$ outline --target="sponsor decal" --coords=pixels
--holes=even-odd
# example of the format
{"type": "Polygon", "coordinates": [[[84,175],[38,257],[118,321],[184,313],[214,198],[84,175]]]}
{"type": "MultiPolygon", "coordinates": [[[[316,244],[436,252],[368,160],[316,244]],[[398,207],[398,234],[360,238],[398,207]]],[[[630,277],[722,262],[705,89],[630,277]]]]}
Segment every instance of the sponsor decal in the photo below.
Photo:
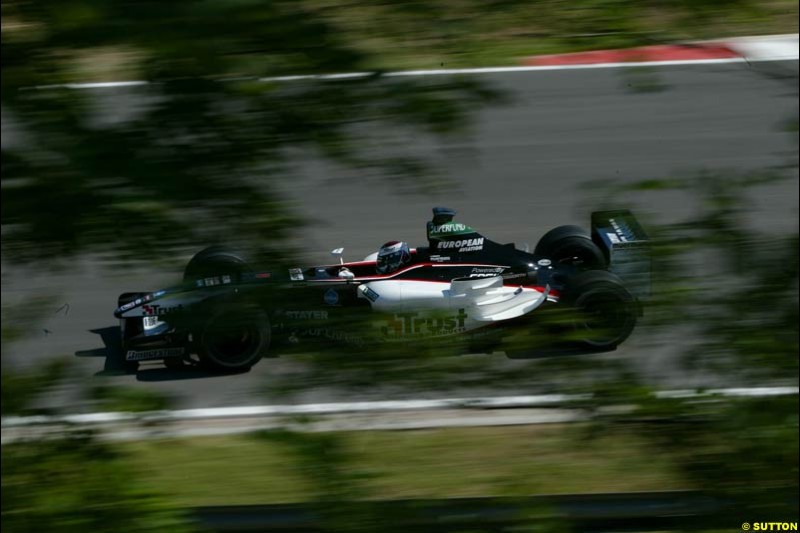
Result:
{"type": "Polygon", "coordinates": [[[448,335],[465,331],[465,321],[467,317],[465,309],[461,308],[456,315],[436,316],[420,316],[418,312],[401,313],[395,314],[392,319],[388,321],[387,325],[381,328],[381,332],[388,337],[417,336],[431,336],[448,335]]]}
{"type": "Polygon", "coordinates": [[[295,311],[285,311],[284,314],[287,318],[294,319],[310,319],[327,320],[329,317],[328,312],[324,310],[299,310],[295,311]]]}
{"type": "Polygon", "coordinates": [[[210,287],[225,284],[229,284],[233,281],[230,275],[224,275],[219,277],[212,277],[201,279],[196,281],[196,287],[210,287]]]}
{"type": "Polygon", "coordinates": [[[493,277],[498,275],[502,273],[505,267],[474,267],[469,276],[471,278],[478,278],[493,277]]]}
{"type": "Polygon", "coordinates": [[[289,269],[290,279],[293,281],[302,281],[304,278],[303,274],[302,269],[298,268],[291,268],[293,269],[289,269]]]}
{"type": "Polygon", "coordinates": [[[143,327],[145,331],[148,331],[156,328],[165,322],[160,321],[157,316],[145,316],[143,319],[143,327]]]}
{"type": "Polygon", "coordinates": [[[311,337],[321,337],[350,344],[361,346],[365,344],[365,339],[359,336],[354,335],[338,330],[327,328],[308,328],[310,329],[300,330],[299,333],[304,336],[311,337]]]}
{"type": "Polygon", "coordinates": [[[551,260],[547,259],[542,259],[537,262],[537,264],[540,266],[550,266],[551,264],[551,260]]]}
{"type": "Polygon", "coordinates": [[[449,256],[431,255],[429,259],[433,262],[443,262],[450,261],[450,257],[449,256]]]}
{"type": "Polygon", "coordinates": [[[339,296],[337,291],[333,289],[328,289],[324,295],[324,302],[328,305],[337,305],[339,301],[339,296]]]}
{"type": "Polygon", "coordinates": [[[255,277],[258,279],[264,279],[269,278],[271,277],[271,273],[267,272],[263,272],[265,273],[257,273],[255,277]]]}
{"type": "Polygon", "coordinates": [[[119,309],[121,311],[125,311],[132,308],[136,306],[136,302],[134,301],[122,305],[119,309]]]}
{"type": "Polygon", "coordinates": [[[616,244],[622,242],[616,233],[606,233],[607,236],[611,243],[616,244]]]}
{"type": "Polygon", "coordinates": [[[464,233],[474,231],[470,227],[464,224],[460,223],[451,223],[453,222],[436,226],[432,225],[429,232],[431,236],[437,235],[450,234],[464,233]]]}
{"type": "MultiPolygon", "coordinates": [[[[609,220],[616,233],[617,240],[612,240],[613,243],[626,242],[628,241],[627,234],[629,232],[629,228],[625,225],[620,224],[613,218],[609,220]]],[[[611,239],[611,233],[606,235],[611,239]]]]}
{"type": "Polygon", "coordinates": [[[185,347],[175,347],[173,348],[166,348],[146,350],[136,351],[138,350],[128,350],[126,354],[126,361],[133,361],[151,359],[158,359],[182,356],[185,351],[185,347]]]}
{"type": "Polygon", "coordinates": [[[164,306],[157,304],[152,304],[150,305],[143,305],[142,309],[145,315],[152,316],[163,315],[178,312],[183,310],[183,305],[179,304],[172,306],[164,306]]]}
{"type": "Polygon", "coordinates": [[[510,273],[508,274],[504,274],[502,275],[503,279],[512,279],[525,277],[528,275],[524,273],[510,273]]]}
{"type": "Polygon", "coordinates": [[[166,292],[165,290],[161,290],[154,293],[153,292],[153,297],[156,298],[158,298],[164,295],[166,292]]]}
{"type": "Polygon", "coordinates": [[[484,240],[483,236],[478,238],[473,238],[460,240],[442,241],[438,243],[438,249],[458,249],[458,253],[478,251],[483,249],[484,240]]]}
{"type": "Polygon", "coordinates": [[[364,295],[364,296],[372,302],[375,302],[379,297],[379,295],[373,290],[369,287],[365,286],[364,285],[362,291],[364,295]]]}
{"type": "Polygon", "coordinates": [[[485,273],[496,274],[501,273],[506,267],[475,267],[471,270],[473,274],[481,273],[485,273]]]}

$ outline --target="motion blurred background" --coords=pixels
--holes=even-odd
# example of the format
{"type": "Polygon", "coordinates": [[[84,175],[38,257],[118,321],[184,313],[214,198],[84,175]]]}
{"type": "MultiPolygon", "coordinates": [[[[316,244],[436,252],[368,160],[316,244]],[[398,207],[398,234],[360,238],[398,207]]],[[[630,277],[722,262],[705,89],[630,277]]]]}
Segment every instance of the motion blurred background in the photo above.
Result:
{"type": "Polygon", "coordinates": [[[200,506],[304,504],[284,511],[315,518],[294,530],[442,530],[429,517],[447,515],[452,531],[630,529],[731,531],[745,522],[797,522],[798,396],[658,395],[656,391],[798,386],[798,62],[790,60],[540,71],[395,75],[397,71],[519,66],[532,56],[735,38],[798,32],[797,1],[644,0],[371,2],[320,1],[272,2],[211,0],[193,3],[101,0],[2,1],[2,522],[13,531],[132,531],[195,530],[214,522],[200,506]],[[454,207],[460,220],[501,241],[533,244],[544,231],[559,224],[587,224],[591,210],[630,207],[646,226],[654,244],[654,296],[636,332],[626,346],[607,354],[545,356],[534,349],[527,356],[379,353],[364,361],[341,350],[265,360],[246,375],[216,376],[146,366],[131,375],[115,364],[113,311],[118,293],[170,286],[195,251],[218,242],[255,249],[273,264],[325,263],[331,248],[344,246],[346,259],[360,259],[391,238],[420,243],[433,204],[454,207]],[[422,399],[555,393],[580,397],[562,406],[581,421],[531,425],[456,425],[413,430],[309,431],[318,419],[291,417],[274,430],[238,435],[110,440],[84,426],[13,439],[6,422],[16,416],[361,400],[422,399]],[[638,500],[631,493],[669,490],[693,497],[683,519],[581,520],[558,500],[532,498],[551,494],[620,493],[627,510],[638,500]]]}

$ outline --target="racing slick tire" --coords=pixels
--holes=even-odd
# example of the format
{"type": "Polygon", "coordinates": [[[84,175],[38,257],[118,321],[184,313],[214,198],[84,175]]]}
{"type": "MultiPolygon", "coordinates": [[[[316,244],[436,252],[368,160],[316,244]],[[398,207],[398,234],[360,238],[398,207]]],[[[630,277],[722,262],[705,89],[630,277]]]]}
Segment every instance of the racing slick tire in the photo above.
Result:
{"type": "Polygon", "coordinates": [[[198,279],[226,274],[239,276],[244,273],[252,271],[249,258],[245,254],[223,246],[213,246],[206,248],[194,255],[185,268],[183,278],[184,281],[190,281],[198,279]]]}
{"type": "Polygon", "coordinates": [[[576,313],[574,325],[580,343],[597,350],[612,350],[628,338],[636,325],[638,314],[637,301],[624,286],[619,278],[610,272],[599,270],[594,270],[581,273],[574,277],[567,285],[565,293],[565,302],[573,307],[576,313]]]}
{"type": "Polygon", "coordinates": [[[193,336],[196,351],[201,364],[211,371],[229,373],[246,372],[261,359],[269,347],[271,339],[271,330],[268,315],[264,310],[254,306],[221,305],[213,309],[193,336]]]}
{"type": "MultiPolygon", "coordinates": [[[[139,361],[127,361],[126,356],[128,349],[128,339],[142,332],[141,319],[133,318],[122,318],[120,321],[120,347],[119,364],[121,369],[128,373],[135,373],[138,369],[139,365],[139,361]]],[[[140,292],[130,292],[121,294],[118,299],[118,307],[135,300],[147,294],[140,292]]]]}
{"type": "Polygon", "coordinates": [[[600,269],[607,269],[607,261],[603,252],[592,240],[589,233],[579,226],[566,225],[554,228],[543,235],[536,245],[534,253],[548,258],[556,263],[566,263],[573,264],[585,270],[600,269]]]}

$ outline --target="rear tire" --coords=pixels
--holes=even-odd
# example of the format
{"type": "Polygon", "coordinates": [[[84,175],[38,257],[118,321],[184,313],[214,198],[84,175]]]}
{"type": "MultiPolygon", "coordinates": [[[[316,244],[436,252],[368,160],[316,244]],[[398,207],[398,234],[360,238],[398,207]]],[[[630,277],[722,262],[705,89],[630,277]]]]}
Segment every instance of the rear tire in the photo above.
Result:
{"type": "Polygon", "coordinates": [[[629,337],[637,323],[638,309],[636,300],[628,291],[617,276],[605,271],[588,271],[578,275],[567,284],[565,295],[565,302],[571,305],[576,313],[574,325],[580,342],[585,345],[598,350],[610,350],[615,348],[629,337]]]}
{"type": "Polygon", "coordinates": [[[534,253],[549,259],[555,263],[571,264],[586,270],[607,268],[607,261],[603,252],[592,240],[588,232],[581,227],[568,225],[557,227],[547,232],[537,243],[534,253]]]}
{"type": "Polygon", "coordinates": [[[271,339],[271,330],[267,313],[254,306],[245,306],[221,305],[212,311],[194,336],[197,353],[201,363],[208,369],[218,372],[243,372],[248,370],[261,359],[268,349],[271,339]]]}

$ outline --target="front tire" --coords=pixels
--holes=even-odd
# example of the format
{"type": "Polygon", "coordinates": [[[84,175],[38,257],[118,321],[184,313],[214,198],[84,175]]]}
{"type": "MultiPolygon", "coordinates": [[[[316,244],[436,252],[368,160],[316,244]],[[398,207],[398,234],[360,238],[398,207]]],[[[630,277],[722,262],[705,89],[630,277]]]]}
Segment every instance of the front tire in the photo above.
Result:
{"type": "Polygon", "coordinates": [[[627,290],[617,276],[605,271],[589,271],[578,275],[570,281],[566,288],[565,301],[573,307],[576,314],[574,324],[578,340],[583,344],[596,350],[612,350],[628,338],[636,325],[638,313],[636,300],[627,290]]]}
{"type": "Polygon", "coordinates": [[[197,353],[201,363],[208,369],[219,372],[243,372],[248,370],[261,359],[268,349],[271,339],[271,331],[268,316],[264,311],[253,306],[238,307],[222,306],[213,311],[194,336],[197,353]]]}
{"type": "Polygon", "coordinates": [[[243,273],[252,272],[251,259],[242,253],[223,246],[211,246],[194,255],[185,268],[183,278],[184,282],[223,275],[241,276],[243,273]]]}

